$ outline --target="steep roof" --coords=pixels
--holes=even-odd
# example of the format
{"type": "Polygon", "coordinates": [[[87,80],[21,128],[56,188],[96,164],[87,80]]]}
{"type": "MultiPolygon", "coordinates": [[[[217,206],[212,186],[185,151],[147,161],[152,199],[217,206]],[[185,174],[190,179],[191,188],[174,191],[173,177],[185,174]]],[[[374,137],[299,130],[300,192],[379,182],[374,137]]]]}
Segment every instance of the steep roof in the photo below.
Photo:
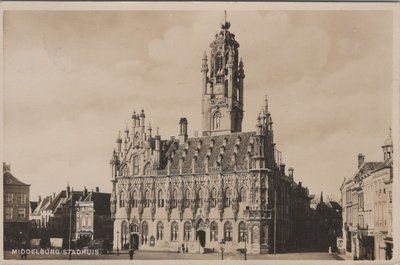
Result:
{"type": "Polygon", "coordinates": [[[55,196],[55,197],[46,208],[46,210],[55,211],[59,204],[64,200],[61,199],[66,198],[66,192],[67,191],[63,190],[62,191],[55,196]]]}
{"type": "Polygon", "coordinates": [[[19,180],[15,177],[10,173],[11,172],[6,171],[3,174],[3,185],[7,185],[22,186],[31,186],[28,184],[26,184],[19,180]]]}
{"type": "Polygon", "coordinates": [[[209,154],[209,167],[215,166],[221,153],[222,153],[221,163],[224,167],[223,170],[234,166],[233,159],[236,145],[237,143],[236,160],[236,165],[243,165],[250,141],[252,136],[255,136],[255,132],[242,132],[240,133],[234,133],[226,135],[209,136],[193,138],[189,138],[184,144],[175,139],[165,154],[165,158],[172,157],[172,160],[170,166],[170,170],[178,170],[179,168],[180,159],[184,157],[182,165],[183,170],[191,169],[192,165],[192,158],[197,157],[194,164],[195,169],[205,169],[205,162],[208,152],[209,154]]]}
{"type": "Polygon", "coordinates": [[[47,197],[43,198],[43,200],[39,203],[38,204],[36,208],[35,209],[32,214],[34,215],[38,215],[40,211],[45,210],[46,210],[47,207],[50,202],[50,199],[48,195],[47,197]]]}
{"type": "Polygon", "coordinates": [[[94,192],[90,192],[82,201],[92,201],[94,205],[94,210],[97,211],[95,212],[100,214],[109,213],[110,211],[110,200],[111,194],[109,193],[94,192]]]}
{"type": "Polygon", "coordinates": [[[363,176],[365,174],[374,170],[379,167],[382,163],[383,162],[364,162],[361,166],[357,171],[354,177],[355,178],[359,178],[363,176]]]}

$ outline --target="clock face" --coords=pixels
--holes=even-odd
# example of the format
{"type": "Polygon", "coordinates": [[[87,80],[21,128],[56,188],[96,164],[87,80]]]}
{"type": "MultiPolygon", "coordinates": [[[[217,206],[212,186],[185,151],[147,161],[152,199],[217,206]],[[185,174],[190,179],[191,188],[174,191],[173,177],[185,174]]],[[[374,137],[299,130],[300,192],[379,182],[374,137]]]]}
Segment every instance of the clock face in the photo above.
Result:
{"type": "Polygon", "coordinates": [[[12,184],[12,181],[9,177],[6,181],[7,184],[12,184]]]}

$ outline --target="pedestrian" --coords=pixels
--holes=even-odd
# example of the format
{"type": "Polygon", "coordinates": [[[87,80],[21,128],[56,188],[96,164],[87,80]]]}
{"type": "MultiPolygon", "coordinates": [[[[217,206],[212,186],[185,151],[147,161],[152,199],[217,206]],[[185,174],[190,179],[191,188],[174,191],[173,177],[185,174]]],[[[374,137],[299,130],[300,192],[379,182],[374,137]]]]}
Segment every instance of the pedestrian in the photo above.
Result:
{"type": "Polygon", "coordinates": [[[21,259],[25,259],[26,260],[28,255],[27,252],[27,248],[26,244],[23,244],[21,250],[21,259]]]}
{"type": "Polygon", "coordinates": [[[134,250],[132,247],[130,250],[129,248],[129,254],[130,260],[133,260],[134,250]]]}

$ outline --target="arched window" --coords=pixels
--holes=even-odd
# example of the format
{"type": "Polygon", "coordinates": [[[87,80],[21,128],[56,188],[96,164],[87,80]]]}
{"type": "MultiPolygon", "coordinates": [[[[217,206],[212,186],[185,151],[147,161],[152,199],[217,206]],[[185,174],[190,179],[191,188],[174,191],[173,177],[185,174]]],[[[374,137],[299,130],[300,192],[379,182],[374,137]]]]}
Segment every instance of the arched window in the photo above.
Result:
{"type": "Polygon", "coordinates": [[[119,194],[119,206],[121,207],[125,207],[124,194],[124,193],[122,190],[119,194]]]}
{"type": "Polygon", "coordinates": [[[130,232],[133,233],[138,233],[139,229],[138,231],[138,226],[136,224],[132,224],[130,227],[130,232]]]}
{"type": "Polygon", "coordinates": [[[172,204],[172,208],[176,208],[177,206],[178,195],[178,191],[175,189],[173,192],[172,197],[172,201],[171,199],[172,204]]]}
{"type": "Polygon", "coordinates": [[[223,55],[220,53],[218,53],[215,58],[215,73],[217,74],[223,67],[223,55]]]}
{"type": "Polygon", "coordinates": [[[125,221],[124,220],[121,224],[121,246],[124,247],[125,247],[128,242],[129,236],[128,223],[125,221]]]}
{"type": "Polygon", "coordinates": [[[228,220],[224,225],[224,238],[225,242],[230,241],[232,241],[232,225],[228,220]]]}
{"type": "Polygon", "coordinates": [[[136,208],[137,206],[137,200],[138,202],[137,194],[138,194],[135,189],[132,194],[132,208],[136,208]]]}
{"type": "Polygon", "coordinates": [[[144,207],[147,208],[150,206],[150,194],[148,190],[146,190],[144,196],[144,207]]]}
{"type": "Polygon", "coordinates": [[[213,188],[211,191],[210,196],[211,194],[211,207],[213,207],[211,208],[216,207],[217,197],[217,192],[216,188],[213,188]]]}
{"type": "Polygon", "coordinates": [[[259,243],[259,229],[257,225],[254,225],[252,228],[252,243],[259,243]]]}
{"type": "Polygon", "coordinates": [[[204,199],[204,194],[203,189],[199,189],[198,192],[199,199],[198,200],[198,207],[201,208],[202,208],[204,199]]]}
{"type": "Polygon", "coordinates": [[[240,193],[239,202],[246,202],[247,200],[247,196],[246,189],[247,188],[243,187],[240,189],[240,193]]]}
{"type": "Polygon", "coordinates": [[[218,241],[218,224],[214,221],[213,221],[210,226],[210,241],[218,241]]]}
{"type": "Polygon", "coordinates": [[[219,130],[221,127],[221,118],[222,116],[220,112],[218,111],[214,113],[213,118],[213,130],[219,130]]]}
{"type": "Polygon", "coordinates": [[[225,191],[225,207],[230,207],[231,203],[231,199],[232,195],[231,188],[228,187],[225,191]]]}
{"type": "Polygon", "coordinates": [[[151,175],[151,172],[150,163],[147,163],[144,168],[144,175],[151,175]]]}
{"type": "Polygon", "coordinates": [[[178,223],[174,221],[171,225],[171,241],[177,241],[178,239],[178,223]]]}
{"type": "Polygon", "coordinates": [[[139,156],[135,156],[133,159],[133,175],[138,175],[139,173],[139,156]]]}
{"type": "Polygon", "coordinates": [[[149,230],[148,223],[145,221],[143,221],[142,226],[142,244],[147,244],[148,238],[148,234],[149,230]]]}
{"type": "Polygon", "coordinates": [[[238,236],[239,242],[243,242],[246,241],[247,231],[246,225],[243,221],[239,223],[239,234],[238,236]]]}
{"type": "Polygon", "coordinates": [[[162,222],[160,220],[157,224],[157,240],[163,240],[164,230],[164,226],[162,222]]]}
{"type": "Polygon", "coordinates": [[[187,241],[191,239],[191,234],[192,226],[190,222],[188,221],[187,220],[184,224],[184,240],[187,241]]]}
{"type": "Polygon", "coordinates": [[[164,198],[162,189],[161,188],[158,192],[158,207],[164,207],[164,198]]]}
{"type": "Polygon", "coordinates": [[[191,190],[187,189],[185,191],[185,197],[184,206],[185,208],[189,208],[190,206],[190,191],[191,190]]]}

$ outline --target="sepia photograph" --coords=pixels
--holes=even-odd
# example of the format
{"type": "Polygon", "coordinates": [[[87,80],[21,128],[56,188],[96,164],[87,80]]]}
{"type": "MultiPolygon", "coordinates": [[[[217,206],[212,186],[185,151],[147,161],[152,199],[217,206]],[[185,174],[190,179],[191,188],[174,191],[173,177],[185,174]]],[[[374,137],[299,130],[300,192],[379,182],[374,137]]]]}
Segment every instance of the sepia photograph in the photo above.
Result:
{"type": "Polygon", "coordinates": [[[398,73],[398,20],[391,4],[360,9],[323,6],[315,10],[311,5],[290,5],[286,8],[259,3],[258,7],[230,3],[210,5],[152,3],[148,6],[132,4],[126,8],[108,6],[58,9],[2,8],[3,62],[3,187],[3,260],[160,260],[255,261],[298,260],[377,261],[394,260],[398,251],[394,221],[393,179],[397,172],[398,117],[398,73]]]}

